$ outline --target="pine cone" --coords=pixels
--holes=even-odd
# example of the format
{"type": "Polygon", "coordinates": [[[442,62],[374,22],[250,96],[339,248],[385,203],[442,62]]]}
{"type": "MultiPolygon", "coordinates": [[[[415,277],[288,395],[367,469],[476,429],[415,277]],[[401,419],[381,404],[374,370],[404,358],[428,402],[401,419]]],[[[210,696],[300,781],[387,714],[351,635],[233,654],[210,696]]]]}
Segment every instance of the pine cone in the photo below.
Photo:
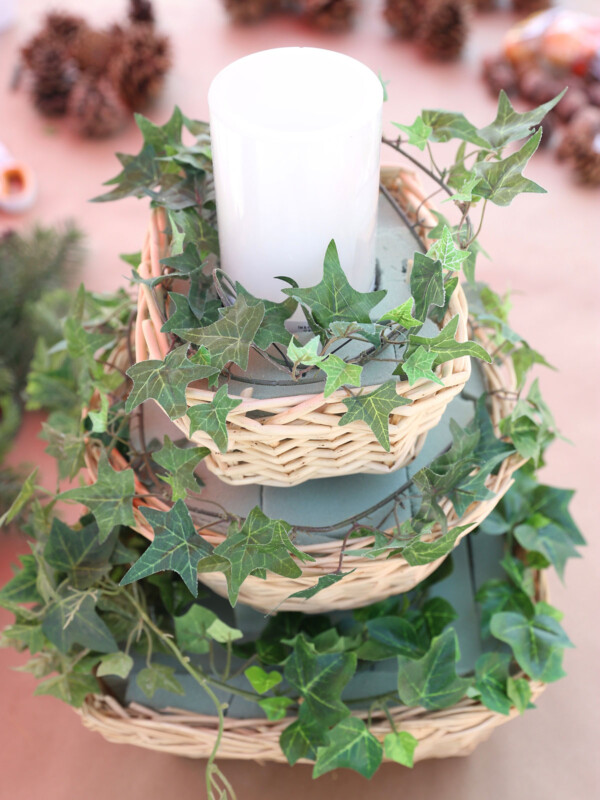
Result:
{"type": "Polygon", "coordinates": [[[464,0],[432,0],[431,4],[426,8],[424,19],[418,33],[423,50],[429,57],[444,60],[456,59],[460,54],[468,37],[468,12],[464,0]]]}
{"type": "Polygon", "coordinates": [[[408,38],[414,36],[422,22],[426,3],[415,0],[386,0],[386,4],[384,10],[384,16],[387,22],[398,35],[408,38]]]}
{"type": "Polygon", "coordinates": [[[594,145],[600,136],[600,109],[591,106],[587,106],[576,113],[565,129],[561,143],[556,152],[558,160],[575,160],[579,158],[588,156],[594,145]]]}
{"type": "Polygon", "coordinates": [[[507,94],[511,96],[518,93],[518,78],[513,66],[509,61],[502,56],[489,58],[484,59],[482,66],[482,74],[484,79],[494,96],[498,95],[500,90],[504,90],[507,94]]]}
{"type": "Polygon", "coordinates": [[[133,110],[141,109],[159,92],[165,75],[171,65],[170,45],[168,37],[156,33],[151,25],[145,24],[137,24],[121,30],[117,27],[112,29],[116,41],[120,41],[120,50],[111,61],[108,75],[126,106],[133,110]]]}
{"type": "Polygon", "coordinates": [[[71,48],[71,54],[80,71],[92,75],[99,75],[106,72],[111,61],[117,50],[112,35],[110,31],[103,31],[87,28],[79,33],[71,48]]]}
{"type": "Polygon", "coordinates": [[[512,0],[512,5],[514,10],[519,13],[529,14],[549,8],[552,4],[552,0],[512,0]]]}
{"type": "Polygon", "coordinates": [[[35,66],[33,70],[33,81],[31,91],[34,104],[41,113],[47,116],[63,116],[66,112],[68,103],[76,72],[74,66],[65,55],[65,51],[59,47],[43,49],[35,58],[35,66]]]}
{"type": "Polygon", "coordinates": [[[155,21],[154,12],[151,0],[130,0],[128,14],[129,20],[133,23],[147,23],[154,24],[155,21]]]}
{"type": "Polygon", "coordinates": [[[101,79],[97,81],[85,78],[80,79],[71,92],[68,110],[78,132],[84,136],[94,138],[103,138],[111,135],[118,131],[124,124],[127,118],[127,111],[118,94],[108,81],[101,79]]]}
{"type": "Polygon", "coordinates": [[[356,0],[305,0],[305,17],[311,24],[323,30],[334,32],[340,32],[349,29],[353,24],[357,8],[356,0]]]}
{"type": "Polygon", "coordinates": [[[581,183],[591,186],[600,186],[600,141],[600,136],[585,147],[581,147],[575,155],[573,165],[575,174],[581,183]]]}
{"type": "Polygon", "coordinates": [[[257,22],[271,13],[280,6],[280,0],[223,0],[225,8],[234,23],[247,24],[257,22]]]}

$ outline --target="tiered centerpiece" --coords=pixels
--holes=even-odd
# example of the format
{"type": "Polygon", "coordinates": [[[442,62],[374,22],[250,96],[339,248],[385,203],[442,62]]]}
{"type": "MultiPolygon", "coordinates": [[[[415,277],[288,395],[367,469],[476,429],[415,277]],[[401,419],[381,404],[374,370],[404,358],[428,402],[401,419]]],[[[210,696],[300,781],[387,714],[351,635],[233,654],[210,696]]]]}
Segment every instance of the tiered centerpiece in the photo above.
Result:
{"type": "MultiPolygon", "coordinates": [[[[448,196],[458,215],[454,223],[430,206],[430,198],[407,168],[363,170],[361,194],[339,192],[350,163],[335,150],[362,142],[371,154],[381,97],[346,135],[324,103],[317,116],[323,124],[287,132],[298,110],[290,98],[269,125],[243,119],[244,99],[228,109],[217,78],[212,148],[207,126],[176,112],[162,129],[139,117],[144,144],[138,156],[119,156],[124,167],[106,198],[149,197],[153,209],[142,252],[129,257],[136,296],[99,297],[81,290],[65,326],[65,344],[37,354],[28,388],[33,400],[61,397],[44,430],[64,479],[83,473],[86,484],[49,498],[30,476],[6,520],[21,519],[34,542],[15,578],[0,592],[0,601],[17,615],[4,638],[33,655],[28,668],[44,681],[37,688],[79,707],[84,723],[110,739],[207,759],[207,797],[232,798],[235,793],[216,763],[217,757],[313,761],[315,777],[342,766],[370,777],[384,758],[402,762],[467,753],[495,727],[528,707],[546,684],[560,677],[562,652],[570,643],[549,600],[542,570],[553,564],[559,572],[583,541],[567,510],[570,493],[538,484],[534,473],[557,430],[536,381],[527,387],[528,370],[545,359],[508,326],[508,301],[474,279],[485,204],[507,205],[521,191],[543,191],[520,173],[542,136],[536,128],[549,106],[519,115],[502,94],[496,121],[478,130],[460,113],[425,111],[396,139],[383,141],[415,166],[413,146],[431,156],[424,178],[448,196]],[[315,231],[322,231],[319,276],[309,250],[318,250],[306,219],[309,187],[315,194],[315,231]],[[460,144],[452,166],[441,169],[431,147],[457,138],[460,144]],[[80,503],[88,510],[70,527],[57,514],[56,500],[80,503]],[[322,189],[330,200],[319,205],[319,182],[329,162],[340,171],[322,189]],[[294,242],[290,257],[267,236],[272,222],[277,235],[294,242]],[[295,151],[269,171],[269,154],[284,153],[286,140],[295,151]],[[273,252],[289,269],[274,287],[273,252]],[[362,208],[350,227],[337,204],[362,208]],[[299,159],[313,148],[319,171],[299,159]],[[526,143],[506,157],[504,147],[523,138],[526,143]],[[305,261],[293,263],[307,240],[305,261]],[[246,275],[242,255],[255,262],[246,275]],[[195,141],[183,143],[184,127],[195,141]]],[[[355,98],[343,83],[344,67],[317,53],[313,76],[289,83],[299,53],[283,54],[276,78],[311,109],[317,85],[329,97],[328,75],[350,108],[355,98]]],[[[352,87],[377,95],[373,82],[351,63],[352,87]]],[[[224,85],[245,96],[235,69],[224,85]]]]}

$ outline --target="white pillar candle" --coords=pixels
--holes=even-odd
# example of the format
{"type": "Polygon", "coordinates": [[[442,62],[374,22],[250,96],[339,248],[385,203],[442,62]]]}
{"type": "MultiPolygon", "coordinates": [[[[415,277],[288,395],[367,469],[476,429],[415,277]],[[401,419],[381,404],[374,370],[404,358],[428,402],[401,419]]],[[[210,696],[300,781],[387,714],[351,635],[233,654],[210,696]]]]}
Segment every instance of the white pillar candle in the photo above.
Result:
{"type": "Polygon", "coordinates": [[[274,276],[284,275],[295,279],[301,287],[313,286],[321,280],[325,252],[331,239],[335,239],[342,266],[353,288],[368,292],[374,284],[376,216],[377,212],[383,89],[377,76],[368,67],[345,55],[321,49],[293,47],[259,52],[236,61],[217,74],[208,92],[222,268],[255,296],[276,301],[285,299],[280,290],[286,286],[274,276]]]}

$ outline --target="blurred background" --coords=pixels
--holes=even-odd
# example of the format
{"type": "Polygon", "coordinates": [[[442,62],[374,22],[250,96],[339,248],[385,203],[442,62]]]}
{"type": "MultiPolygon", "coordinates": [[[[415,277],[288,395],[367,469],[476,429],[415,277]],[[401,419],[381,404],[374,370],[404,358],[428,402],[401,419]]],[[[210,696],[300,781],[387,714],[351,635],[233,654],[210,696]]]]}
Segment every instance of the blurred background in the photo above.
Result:
{"type": "MultiPolygon", "coordinates": [[[[553,116],[544,137],[549,143],[535,155],[526,174],[549,191],[533,200],[520,197],[506,210],[490,206],[482,243],[493,259],[479,263],[479,276],[500,293],[513,288],[513,325],[559,369],[540,373],[541,386],[568,441],[553,445],[542,479],[577,491],[572,511],[588,542],[583,559],[569,565],[565,587],[554,578],[551,598],[565,613],[565,626],[577,647],[565,656],[566,679],[551,687],[540,700],[538,710],[501,728],[468,759],[419,763],[412,771],[386,764],[369,784],[354,773],[336,772],[313,782],[310,768],[232,762],[226,771],[244,798],[313,797],[380,798],[407,793],[413,800],[438,795],[449,800],[567,797],[584,800],[597,796],[600,771],[593,749],[598,730],[597,666],[600,657],[596,623],[599,552],[594,530],[599,508],[598,361],[600,288],[597,232],[600,209],[600,97],[575,74],[526,74],[506,58],[507,31],[535,4],[500,2],[455,3],[427,27],[411,18],[411,2],[363,1],[313,4],[311,13],[269,13],[248,26],[239,22],[239,4],[217,0],[154,0],[152,5],[115,0],[0,0],[0,166],[14,167],[22,208],[0,193],[0,318],[6,368],[0,375],[0,395],[18,394],[18,360],[31,344],[31,319],[23,346],[16,347],[9,309],[36,295],[83,280],[90,290],[111,290],[125,284],[128,269],[118,254],[138,251],[147,219],[147,205],[131,198],[114,205],[88,203],[119,168],[114,152],[138,152],[141,137],[131,118],[137,108],[161,125],[177,103],[189,118],[208,119],[207,90],[217,71],[240,56],[276,46],[307,45],[337,50],[363,61],[386,81],[389,100],[384,107],[384,129],[389,135],[391,121],[410,124],[423,107],[459,110],[480,127],[494,118],[499,87],[508,89],[518,109],[546,101],[565,85],[572,85],[570,105],[553,116]],[[76,80],[54,49],[39,39],[46,13],[57,10],[84,16],[91,30],[84,49],[74,55],[86,80],[76,80]],[[14,266],[17,255],[34,263],[22,286],[15,287],[14,266]],[[20,255],[6,246],[10,230],[26,238],[20,255]],[[154,16],[153,38],[139,34],[131,27],[149,25],[148,13],[154,16]],[[34,272],[41,252],[47,266],[44,276],[34,272]],[[31,238],[36,223],[48,230],[31,238]]],[[[51,697],[33,698],[34,678],[11,670],[24,660],[11,650],[0,650],[0,751],[4,754],[0,797],[15,800],[116,797],[204,796],[201,766],[191,761],[109,743],[83,729],[74,711],[51,697]]],[[[5,465],[39,464],[48,486],[54,482],[53,464],[39,438],[42,412],[21,412],[7,401],[0,418],[5,465]]],[[[9,579],[11,563],[28,547],[21,537],[0,533],[0,584],[9,579]]],[[[575,12],[600,13],[599,0],[564,0],[554,6],[575,12]]],[[[256,14],[269,11],[267,2],[246,2],[256,14]]],[[[43,328],[45,311],[36,305],[31,318],[43,328]]],[[[3,474],[3,491],[10,493],[10,479],[3,474]]],[[[0,608],[0,625],[11,617],[0,608]]]]}

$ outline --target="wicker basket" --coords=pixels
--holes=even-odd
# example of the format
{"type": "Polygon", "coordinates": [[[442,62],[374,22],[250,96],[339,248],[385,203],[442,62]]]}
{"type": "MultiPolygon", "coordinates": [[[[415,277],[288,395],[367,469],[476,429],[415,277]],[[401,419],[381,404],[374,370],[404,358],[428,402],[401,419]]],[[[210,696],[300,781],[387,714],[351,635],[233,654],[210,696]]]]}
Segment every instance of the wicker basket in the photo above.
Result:
{"type": "MultiPolygon", "coordinates": [[[[268,573],[266,580],[251,575],[243,582],[239,595],[239,602],[267,613],[275,609],[308,613],[349,609],[381,600],[392,595],[411,590],[428,576],[441,564],[445,557],[420,566],[410,566],[402,556],[370,558],[342,554],[346,544],[341,540],[330,541],[307,546],[302,549],[316,558],[315,562],[301,563],[302,575],[294,579],[268,573]],[[355,570],[341,581],[321,591],[310,599],[288,597],[295,592],[312,587],[320,577],[337,571],[343,555],[343,570],[355,570]]],[[[460,520],[449,501],[442,502],[449,526],[464,525],[469,526],[457,540],[456,544],[485,519],[512,484],[512,475],[525,462],[517,453],[502,461],[497,473],[487,478],[486,485],[495,495],[490,499],[472,503],[460,520]]],[[[481,366],[490,395],[490,414],[497,433],[500,420],[511,412],[514,405],[515,378],[511,362],[481,366]]],[[[144,506],[167,512],[169,505],[158,497],[148,497],[146,488],[136,476],[136,493],[146,497],[133,500],[137,531],[149,539],[153,539],[153,530],[141,511],[144,506]]],[[[201,573],[198,579],[221,596],[228,596],[224,573],[201,573]]],[[[89,443],[86,449],[87,476],[90,483],[95,482],[100,448],[89,443]]],[[[215,547],[222,542],[225,534],[202,527],[201,535],[215,547]]],[[[111,363],[120,368],[127,367],[127,352],[123,346],[112,356],[111,363]]],[[[111,458],[114,469],[124,469],[131,466],[121,454],[114,450],[111,458]]],[[[370,537],[352,540],[352,549],[368,546],[374,539],[370,537]]],[[[436,525],[428,538],[435,541],[442,531],[436,525]]],[[[486,344],[480,332],[477,337],[486,344]]]]}
{"type": "MultiPolygon", "coordinates": [[[[111,696],[90,696],[79,711],[84,726],[101,734],[106,740],[118,744],[127,744],[165,753],[193,758],[207,758],[211,753],[217,732],[216,718],[170,709],[158,712],[134,703],[125,709],[111,696]]],[[[407,731],[416,737],[419,743],[414,754],[415,761],[468,755],[482,742],[488,739],[494,729],[519,715],[514,707],[508,716],[496,713],[479,703],[467,699],[447,709],[433,712],[418,708],[399,707],[391,710],[391,715],[398,730],[407,731]]],[[[218,759],[267,761],[287,763],[279,745],[279,735],[291,723],[289,718],[276,722],[263,719],[238,719],[226,718],[224,732],[218,752],[218,759]]],[[[375,711],[371,716],[371,731],[380,741],[393,729],[383,713],[375,711]]],[[[531,681],[532,701],[536,700],[545,688],[544,684],[531,681]]],[[[358,715],[366,719],[367,713],[358,715]]],[[[304,759],[297,763],[309,763],[304,759]]]]}
{"type": "MultiPolygon", "coordinates": [[[[158,712],[132,702],[126,709],[111,695],[96,695],[88,697],[79,712],[84,725],[113,743],[134,745],[148,749],[193,758],[207,758],[212,751],[217,733],[217,717],[169,708],[158,712]]],[[[470,754],[478,744],[486,740],[495,728],[519,715],[514,707],[507,716],[492,711],[477,701],[466,698],[453,706],[439,711],[428,711],[420,707],[394,707],[389,712],[397,729],[412,733],[419,742],[415,752],[415,761],[470,754]]],[[[218,758],[287,762],[279,746],[279,735],[294,720],[290,716],[278,721],[225,717],[224,733],[219,747],[218,758]]],[[[370,712],[370,730],[381,741],[393,729],[384,711],[376,709],[370,712]]],[[[539,572],[536,581],[536,597],[538,601],[550,601],[544,573],[539,572]]],[[[545,690],[545,684],[529,679],[532,702],[545,690]]],[[[363,719],[369,718],[368,711],[359,711],[354,714],[363,719]]]]}
{"type": "MultiPolygon", "coordinates": [[[[348,395],[340,389],[325,399],[323,393],[285,395],[258,399],[252,397],[252,388],[241,393],[243,403],[230,413],[227,423],[229,442],[227,453],[222,454],[205,431],[197,431],[190,438],[199,445],[209,448],[211,453],[206,460],[207,467],[221,479],[231,484],[257,483],[274,486],[291,486],[311,479],[357,473],[389,473],[411,462],[422,447],[427,432],[436,426],[448,404],[462,389],[470,374],[470,358],[462,357],[442,364],[439,373],[444,386],[422,379],[411,387],[407,381],[397,382],[398,396],[413,400],[412,404],[398,407],[390,417],[390,452],[386,452],[367,425],[362,420],[339,427],[339,419],[348,410],[342,401],[348,395]]],[[[136,360],[163,359],[171,346],[170,335],[160,331],[169,312],[167,291],[161,283],[153,290],[140,283],[135,334],[136,360]]],[[[382,170],[382,180],[388,191],[426,241],[427,231],[437,222],[413,174],[397,169],[382,170]]],[[[141,277],[159,276],[163,268],[159,261],[170,252],[163,211],[159,209],[152,212],[139,270],[141,277]]],[[[459,342],[467,341],[467,302],[462,290],[459,286],[453,293],[444,324],[457,314],[459,321],[456,337],[459,342]]],[[[210,402],[215,394],[203,383],[188,387],[187,396],[188,407],[210,402]]],[[[175,423],[189,437],[189,421],[186,415],[175,423]]]]}

